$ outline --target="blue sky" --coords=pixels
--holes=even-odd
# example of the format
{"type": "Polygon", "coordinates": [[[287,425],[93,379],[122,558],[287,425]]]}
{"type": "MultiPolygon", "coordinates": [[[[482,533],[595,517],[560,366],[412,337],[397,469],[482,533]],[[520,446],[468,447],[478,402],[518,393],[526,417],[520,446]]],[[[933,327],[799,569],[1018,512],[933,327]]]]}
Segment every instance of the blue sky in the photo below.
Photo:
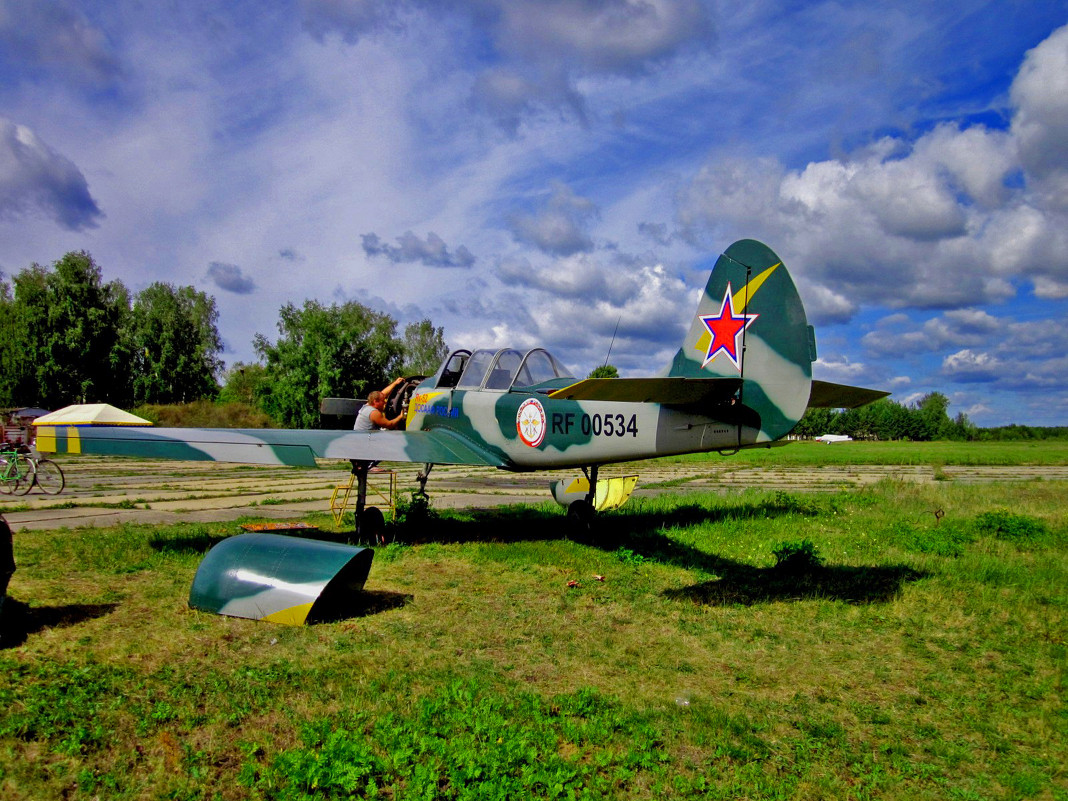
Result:
{"type": "Polygon", "coordinates": [[[430,316],[452,346],[547,346],[580,376],[603,361],[618,321],[611,359],[625,376],[656,373],[667,364],[691,316],[711,262],[732,240],[752,236],[772,246],[791,269],[818,335],[818,378],[889,389],[904,403],[936,389],[979,425],[1068,423],[1068,1],[798,2],[671,0],[334,0],[152,3],[0,0],[0,267],[7,275],[82,248],[135,292],[155,281],[191,284],[216,296],[228,363],[253,360],[253,334],[276,335],[277,310],[286,302],[359,300],[406,323],[430,316]]]}

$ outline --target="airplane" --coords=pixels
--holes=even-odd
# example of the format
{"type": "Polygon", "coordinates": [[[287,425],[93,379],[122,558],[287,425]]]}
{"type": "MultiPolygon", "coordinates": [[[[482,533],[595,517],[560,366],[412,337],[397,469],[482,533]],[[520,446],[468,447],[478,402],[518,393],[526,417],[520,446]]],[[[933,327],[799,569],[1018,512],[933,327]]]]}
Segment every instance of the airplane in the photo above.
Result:
{"type": "Polygon", "coordinates": [[[328,430],[151,428],[131,427],[39,427],[36,444],[39,451],[302,466],[316,466],[316,459],[349,459],[357,483],[356,528],[362,538],[377,536],[385,528],[381,510],[366,505],[368,471],[378,461],[423,463],[419,487],[422,493],[434,464],[489,466],[510,472],[580,467],[588,481],[588,493],[571,502],[566,516],[580,527],[593,520],[599,468],[606,464],[697,452],[733,453],[742,449],[782,444],[808,407],[853,408],[887,396],[887,392],[812,380],[812,362],[816,359],[815,336],[787,268],[770,248],[754,240],[740,240],[718,257],[680,347],[660,376],[642,378],[575,378],[547,349],[459,349],[451,352],[434,375],[409,381],[389,400],[408,404],[403,430],[364,432],[328,430]]]}
{"type": "Polygon", "coordinates": [[[847,435],[829,434],[824,434],[814,438],[814,441],[829,444],[839,443],[852,441],[852,437],[847,435]]]}

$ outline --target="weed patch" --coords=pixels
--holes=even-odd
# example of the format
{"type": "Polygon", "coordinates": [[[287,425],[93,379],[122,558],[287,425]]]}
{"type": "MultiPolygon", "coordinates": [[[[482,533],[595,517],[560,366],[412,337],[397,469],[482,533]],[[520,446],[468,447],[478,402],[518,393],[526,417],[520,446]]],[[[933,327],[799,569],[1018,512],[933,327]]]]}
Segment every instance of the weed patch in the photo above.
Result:
{"type": "Polygon", "coordinates": [[[959,522],[944,522],[940,525],[923,527],[907,521],[897,521],[890,529],[890,537],[898,542],[903,549],[914,553],[929,554],[946,557],[958,557],[963,553],[966,547],[977,539],[973,526],[959,522]]]}
{"type": "Polygon", "coordinates": [[[823,562],[816,545],[808,539],[783,543],[772,551],[775,558],[775,569],[787,575],[800,575],[812,572],[822,566],[823,562]]]}
{"type": "Polygon", "coordinates": [[[1004,508],[997,508],[977,515],[974,522],[975,529],[981,534],[1007,541],[1019,546],[1038,544],[1049,537],[1050,530],[1044,523],[1026,515],[1016,514],[1004,508]]]}
{"type": "Polygon", "coordinates": [[[548,699],[522,691],[503,695],[486,691],[473,682],[457,682],[419,701],[414,708],[374,717],[358,713],[314,720],[301,726],[301,746],[276,754],[265,764],[254,755],[244,763],[240,775],[242,784],[269,798],[399,797],[448,799],[601,798],[629,790],[642,773],[661,775],[666,758],[658,747],[662,736],[650,722],[590,689],[548,699]]]}

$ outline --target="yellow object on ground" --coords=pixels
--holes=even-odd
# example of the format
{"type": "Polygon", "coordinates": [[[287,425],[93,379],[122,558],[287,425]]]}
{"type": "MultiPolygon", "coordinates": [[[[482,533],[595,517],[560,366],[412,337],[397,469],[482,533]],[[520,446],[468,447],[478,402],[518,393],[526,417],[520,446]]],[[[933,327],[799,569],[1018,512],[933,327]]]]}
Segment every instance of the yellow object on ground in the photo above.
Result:
{"type": "MultiPolygon", "coordinates": [[[[638,481],[638,475],[626,475],[612,478],[602,477],[598,479],[594,507],[598,512],[615,509],[623,505],[630,497],[638,481]]],[[[551,488],[555,500],[566,508],[574,501],[584,499],[589,491],[589,482],[586,477],[580,476],[570,481],[562,480],[552,483],[551,488]]]]}

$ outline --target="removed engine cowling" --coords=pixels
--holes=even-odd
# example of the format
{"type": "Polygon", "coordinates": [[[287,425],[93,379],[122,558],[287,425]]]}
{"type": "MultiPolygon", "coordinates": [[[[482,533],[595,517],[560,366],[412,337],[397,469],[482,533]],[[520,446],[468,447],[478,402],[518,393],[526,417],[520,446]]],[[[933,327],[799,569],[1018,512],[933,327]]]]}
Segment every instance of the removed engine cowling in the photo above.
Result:
{"type": "Polygon", "coordinates": [[[248,533],[231,537],[215,545],[203,559],[195,575],[189,598],[190,608],[226,615],[293,625],[346,616],[346,612],[357,611],[359,594],[365,584],[373,558],[372,549],[318,540],[263,533],[248,533]]]}

